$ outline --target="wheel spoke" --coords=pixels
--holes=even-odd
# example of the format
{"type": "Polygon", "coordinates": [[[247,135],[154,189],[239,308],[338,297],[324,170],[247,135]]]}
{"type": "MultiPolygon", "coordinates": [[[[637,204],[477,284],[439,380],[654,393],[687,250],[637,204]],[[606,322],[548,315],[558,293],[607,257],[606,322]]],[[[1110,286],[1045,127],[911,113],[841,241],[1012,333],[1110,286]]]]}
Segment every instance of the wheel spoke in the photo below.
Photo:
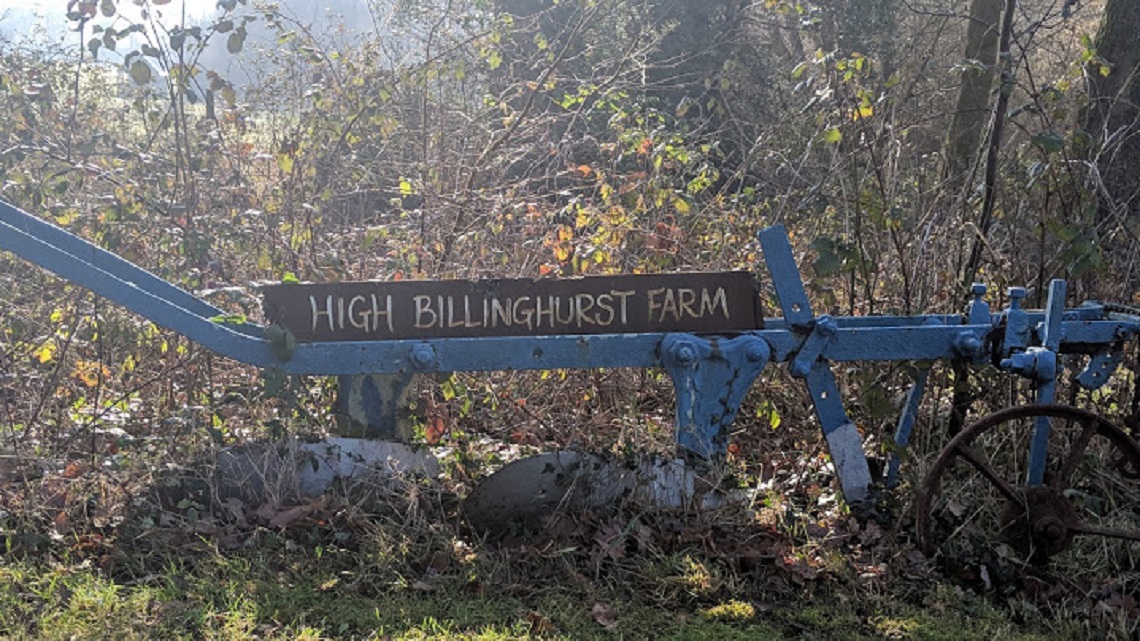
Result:
{"type": "Polygon", "coordinates": [[[1052,404],[1014,406],[982,417],[954,436],[931,466],[917,500],[919,540],[924,552],[942,560],[948,571],[967,577],[981,566],[990,569],[1019,557],[1036,565],[1052,562],[1071,575],[1100,580],[1105,572],[1134,563],[1135,546],[1140,540],[1140,521],[1133,520],[1140,512],[1140,486],[1127,472],[1140,469],[1140,443],[1113,424],[1085,410],[1052,404]],[[1046,484],[1026,485],[1025,445],[1035,437],[1037,423],[1044,418],[1053,419],[1049,448],[1045,452],[1046,484]]]}
{"type": "Polygon", "coordinates": [[[970,446],[962,444],[958,448],[956,452],[996,487],[1008,500],[1015,501],[1021,500],[1019,494],[988,462],[981,459],[970,446]]]}
{"type": "Polygon", "coordinates": [[[1097,526],[1083,523],[1069,525],[1069,530],[1075,534],[1099,536],[1124,540],[1140,541],[1140,530],[1132,529],[1118,529],[1113,527],[1097,526]]]}

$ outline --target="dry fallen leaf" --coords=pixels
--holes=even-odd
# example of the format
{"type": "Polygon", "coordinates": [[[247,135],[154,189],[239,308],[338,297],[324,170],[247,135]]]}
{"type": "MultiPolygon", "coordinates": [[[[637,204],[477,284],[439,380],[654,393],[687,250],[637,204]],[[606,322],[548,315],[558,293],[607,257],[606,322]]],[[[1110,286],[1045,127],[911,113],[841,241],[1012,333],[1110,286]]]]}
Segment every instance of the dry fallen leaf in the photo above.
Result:
{"type": "Polygon", "coordinates": [[[240,527],[244,529],[249,527],[248,521],[245,515],[245,504],[240,498],[232,497],[225,501],[225,505],[229,513],[240,527]]]}
{"type": "Polygon", "coordinates": [[[312,514],[314,510],[313,505],[304,505],[291,508],[278,513],[270,519],[268,525],[272,528],[284,528],[296,521],[306,517],[312,514]]]}
{"type": "Polygon", "coordinates": [[[614,630],[617,626],[616,612],[608,606],[599,602],[595,603],[591,611],[594,620],[607,630],[614,630]]]}
{"type": "Polygon", "coordinates": [[[555,633],[555,626],[544,616],[536,611],[532,611],[527,614],[526,618],[530,626],[530,633],[532,636],[539,635],[550,635],[555,633]]]}

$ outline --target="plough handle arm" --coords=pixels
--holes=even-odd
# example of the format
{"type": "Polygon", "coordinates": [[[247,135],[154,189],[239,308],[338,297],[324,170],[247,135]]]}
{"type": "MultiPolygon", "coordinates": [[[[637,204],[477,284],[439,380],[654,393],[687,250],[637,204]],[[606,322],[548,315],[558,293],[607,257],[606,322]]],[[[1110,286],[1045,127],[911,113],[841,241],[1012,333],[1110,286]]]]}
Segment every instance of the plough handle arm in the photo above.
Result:
{"type": "MultiPolygon", "coordinates": [[[[39,263],[34,251],[22,252],[17,249],[25,237],[32,237],[51,247],[61,250],[72,256],[84,266],[99,269],[146,292],[179,306],[189,312],[207,318],[223,315],[224,311],[130,262],[84,239],[33,215],[0,201],[0,224],[6,236],[12,236],[12,243],[0,239],[0,246],[34,263],[39,263]],[[13,229],[27,235],[20,236],[10,233],[13,229]]],[[[258,335],[262,332],[259,326],[250,323],[245,327],[232,323],[231,328],[258,335]]]]}
{"type": "Polygon", "coordinates": [[[0,201],[0,248],[32,262],[71,282],[119,304],[220,354],[244,362],[264,367],[274,366],[277,362],[268,343],[260,337],[261,327],[255,324],[222,324],[209,319],[224,313],[183,290],[92,244],[59,228],[43,222],[0,201]]]}

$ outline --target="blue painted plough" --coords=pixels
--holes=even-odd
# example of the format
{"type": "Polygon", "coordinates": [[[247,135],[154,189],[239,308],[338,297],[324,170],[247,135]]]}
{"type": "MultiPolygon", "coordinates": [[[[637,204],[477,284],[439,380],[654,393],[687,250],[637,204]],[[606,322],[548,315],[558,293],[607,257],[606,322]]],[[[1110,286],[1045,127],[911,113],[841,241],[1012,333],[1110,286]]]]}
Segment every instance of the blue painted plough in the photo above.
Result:
{"type": "Polygon", "coordinates": [[[404,384],[416,373],[577,368],[661,367],[671,376],[676,394],[676,435],[678,446],[696,460],[715,461],[726,453],[728,429],[750,387],[769,363],[783,363],[808,389],[844,496],[849,504],[867,505],[875,498],[875,488],[897,483],[898,457],[892,459],[882,480],[872,476],[860,432],[846,412],[831,365],[840,363],[909,361],[920,364],[902,408],[895,439],[899,452],[906,449],[925,390],[931,361],[995,366],[1032,382],[1036,403],[977,421],[956,435],[933,466],[919,497],[919,536],[931,550],[947,501],[948,471],[956,460],[976,472],[1007,507],[993,517],[1004,538],[1015,532],[1019,548],[1034,558],[1056,554],[1080,534],[1096,534],[1126,541],[1140,540],[1140,523],[1122,528],[1101,522],[1089,525],[1088,513],[1073,506],[1074,477],[1103,440],[1114,453],[1112,463],[1130,483],[1140,468],[1140,449],[1126,433],[1085,411],[1053,405],[1066,354],[1081,354],[1086,364],[1075,380],[1083,388],[1095,391],[1107,383],[1122,361],[1126,344],[1140,333],[1140,319],[1125,307],[1097,303],[1065,308],[1066,282],[1049,282],[1047,307],[1042,310],[1024,309],[1025,289],[1010,288],[1007,308],[991,310],[984,285],[976,285],[964,314],[848,317],[814,314],[783,227],[771,227],[759,233],[769,277],[783,316],[763,319],[762,328],[719,332],[656,332],[298,342],[284,355],[266,335],[268,325],[214,322],[223,311],[76,236],[6,204],[0,202],[0,247],[121,305],[228,358],[262,368],[275,368],[291,374],[341,376],[347,383],[382,374],[404,384]],[[987,435],[1006,423],[1026,424],[1029,434],[1017,443],[1026,450],[1014,457],[1017,478],[1009,479],[994,456],[983,457],[987,435]],[[1076,426],[1075,436],[1057,445],[1053,437],[1064,426],[1076,426]]]}

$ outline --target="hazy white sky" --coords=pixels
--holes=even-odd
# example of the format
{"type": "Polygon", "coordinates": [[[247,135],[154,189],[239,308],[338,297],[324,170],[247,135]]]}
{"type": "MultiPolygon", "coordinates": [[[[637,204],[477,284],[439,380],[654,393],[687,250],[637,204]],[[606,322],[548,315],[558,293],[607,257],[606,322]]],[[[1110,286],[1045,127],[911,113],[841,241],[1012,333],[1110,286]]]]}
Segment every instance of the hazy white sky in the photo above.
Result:
{"type": "MultiPolygon", "coordinates": [[[[0,33],[4,33],[11,37],[29,34],[35,24],[44,24],[53,33],[65,32],[67,24],[66,15],[69,0],[0,0],[0,33]]],[[[350,28],[371,27],[367,0],[279,0],[278,4],[287,13],[306,23],[319,24],[325,20],[331,4],[336,12],[345,19],[345,24],[350,28]]],[[[180,20],[184,9],[188,23],[192,23],[217,12],[217,0],[170,0],[167,4],[157,5],[151,0],[150,5],[155,14],[170,17],[169,24],[180,20]]],[[[138,20],[138,9],[133,0],[115,0],[117,11],[133,20],[138,20]]],[[[101,0],[94,0],[97,6],[101,0]]]]}
{"type": "MultiPolygon", "coordinates": [[[[0,0],[0,39],[19,41],[69,43],[74,36],[70,33],[66,15],[69,0],[0,0]]],[[[216,7],[216,0],[171,0],[168,4],[153,7],[157,16],[165,15],[172,17],[166,24],[173,24],[179,19],[185,6],[187,21],[192,22],[213,13],[216,7]]],[[[139,8],[130,0],[116,0],[117,10],[133,21],[139,20],[139,8]]]]}
{"type": "MultiPolygon", "coordinates": [[[[61,17],[65,16],[69,0],[0,0],[0,16],[6,10],[43,16],[54,15],[61,17]]],[[[170,4],[154,7],[161,10],[168,11],[172,14],[179,14],[184,5],[188,16],[198,17],[212,13],[216,5],[216,0],[171,0],[170,4]]],[[[118,0],[115,4],[124,11],[134,9],[134,3],[130,0],[118,0]]]]}

